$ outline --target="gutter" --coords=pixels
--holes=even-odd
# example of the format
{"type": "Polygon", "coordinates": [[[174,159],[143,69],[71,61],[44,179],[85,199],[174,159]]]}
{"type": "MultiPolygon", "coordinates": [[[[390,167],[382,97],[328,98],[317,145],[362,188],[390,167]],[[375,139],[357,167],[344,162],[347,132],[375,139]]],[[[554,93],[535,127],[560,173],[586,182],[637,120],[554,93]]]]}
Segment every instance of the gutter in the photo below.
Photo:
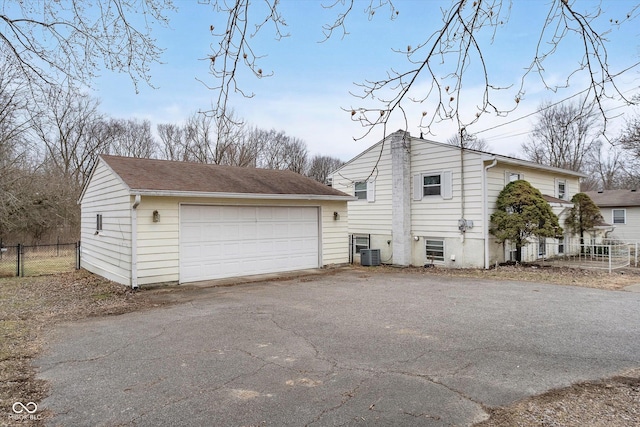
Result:
{"type": "Polygon", "coordinates": [[[489,169],[495,167],[498,161],[496,157],[490,157],[485,160],[492,160],[492,163],[484,167],[484,172],[482,176],[483,221],[484,243],[484,268],[489,270],[489,226],[488,203],[488,193],[487,174],[489,169]]]}
{"type": "Polygon", "coordinates": [[[206,198],[242,199],[287,200],[302,200],[325,201],[354,201],[358,199],[353,196],[347,195],[343,196],[337,195],[292,194],[273,194],[251,193],[234,193],[212,192],[181,191],[169,190],[155,190],[131,189],[131,194],[138,196],[148,196],[179,197],[206,198]]]}
{"type": "Polygon", "coordinates": [[[137,208],[141,202],[141,194],[135,194],[134,202],[131,208],[131,289],[138,289],[137,270],[137,208]]]}

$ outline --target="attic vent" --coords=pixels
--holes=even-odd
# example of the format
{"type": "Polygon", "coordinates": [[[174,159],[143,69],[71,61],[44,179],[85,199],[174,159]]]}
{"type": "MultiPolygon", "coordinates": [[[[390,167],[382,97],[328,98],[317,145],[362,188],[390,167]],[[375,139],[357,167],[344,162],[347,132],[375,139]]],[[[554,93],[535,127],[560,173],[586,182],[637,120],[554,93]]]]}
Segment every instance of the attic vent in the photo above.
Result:
{"type": "Polygon", "coordinates": [[[631,189],[631,192],[634,192],[638,191],[634,188],[635,189],[631,189]]]}

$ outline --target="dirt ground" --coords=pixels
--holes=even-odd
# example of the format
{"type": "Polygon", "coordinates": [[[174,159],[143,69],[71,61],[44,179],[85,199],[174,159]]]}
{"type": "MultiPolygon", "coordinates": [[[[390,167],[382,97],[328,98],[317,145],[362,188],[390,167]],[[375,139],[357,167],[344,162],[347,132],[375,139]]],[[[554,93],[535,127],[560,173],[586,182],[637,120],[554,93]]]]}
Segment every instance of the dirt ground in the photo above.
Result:
{"type": "MultiPolygon", "coordinates": [[[[13,402],[39,402],[49,393],[48,384],[37,379],[31,361],[41,351],[49,333],[57,324],[89,317],[115,315],[154,307],[179,300],[180,288],[154,288],[133,292],[129,289],[83,271],[32,278],[0,278],[0,425],[15,425],[15,421],[9,418],[13,402]]],[[[491,417],[479,426],[640,426],[640,367],[617,377],[595,382],[582,383],[529,398],[504,408],[486,408],[491,417]]],[[[609,274],[605,272],[540,266],[510,266],[487,270],[456,270],[433,268],[406,268],[406,274],[442,275],[492,280],[515,280],[616,290],[640,283],[640,269],[626,269],[609,274]]],[[[22,421],[18,425],[40,425],[53,415],[45,411],[38,411],[38,419],[22,421]]],[[[382,274],[392,271],[397,272],[395,267],[352,267],[382,274]]]]}

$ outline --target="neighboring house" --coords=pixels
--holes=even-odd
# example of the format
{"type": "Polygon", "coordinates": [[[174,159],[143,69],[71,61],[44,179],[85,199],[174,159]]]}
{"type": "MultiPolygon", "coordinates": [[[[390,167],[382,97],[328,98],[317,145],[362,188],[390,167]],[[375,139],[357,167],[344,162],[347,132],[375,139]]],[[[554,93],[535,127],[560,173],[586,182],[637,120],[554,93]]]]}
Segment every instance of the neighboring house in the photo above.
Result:
{"type": "Polygon", "coordinates": [[[640,242],[640,193],[634,189],[630,190],[609,190],[585,192],[600,209],[605,222],[615,227],[609,237],[631,243],[640,242]]]}
{"type": "Polygon", "coordinates": [[[347,204],[353,197],[293,172],[101,155],[98,160],[80,197],[81,213],[81,267],[119,283],[133,286],[163,282],[189,282],[228,277],[298,270],[348,262],[347,204]]]}
{"type": "MultiPolygon", "coordinates": [[[[380,249],[382,262],[400,265],[423,265],[432,263],[452,267],[486,267],[507,260],[512,256],[509,245],[498,244],[493,236],[489,235],[489,218],[494,211],[498,195],[508,182],[519,179],[525,179],[542,192],[563,225],[571,205],[570,198],[579,191],[579,179],[585,175],[579,173],[504,156],[466,149],[413,137],[402,131],[398,131],[358,155],[333,173],[332,184],[334,188],[353,195],[357,200],[349,202],[349,232],[352,236],[352,250],[356,253],[365,248],[380,249]]],[[[532,243],[527,253],[533,258],[554,255],[547,253],[549,246],[544,241],[532,243]]],[[[555,251],[562,250],[562,242],[556,242],[555,251]]]]}

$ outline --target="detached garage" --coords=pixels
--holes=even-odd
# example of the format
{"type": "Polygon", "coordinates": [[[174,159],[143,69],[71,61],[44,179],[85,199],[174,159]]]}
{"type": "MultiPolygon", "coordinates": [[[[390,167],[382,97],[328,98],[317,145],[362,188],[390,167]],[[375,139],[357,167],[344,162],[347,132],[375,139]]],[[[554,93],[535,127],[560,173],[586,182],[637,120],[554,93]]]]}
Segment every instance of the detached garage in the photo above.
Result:
{"type": "Polygon", "coordinates": [[[184,283],[214,279],[315,268],[348,262],[347,203],[353,197],[294,172],[101,155],[98,160],[81,195],[81,267],[120,283],[135,287],[146,284],[166,282],[184,283]]]}

